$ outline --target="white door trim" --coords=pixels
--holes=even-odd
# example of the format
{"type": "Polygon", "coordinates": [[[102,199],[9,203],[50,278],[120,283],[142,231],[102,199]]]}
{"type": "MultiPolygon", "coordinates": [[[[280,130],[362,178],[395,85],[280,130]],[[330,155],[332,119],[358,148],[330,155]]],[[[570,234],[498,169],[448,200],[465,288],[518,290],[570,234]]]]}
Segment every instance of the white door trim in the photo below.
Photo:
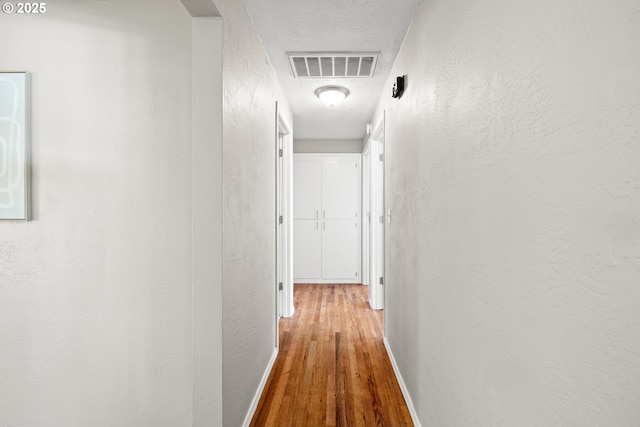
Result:
{"type": "MultiPolygon", "coordinates": [[[[367,286],[371,284],[370,273],[370,233],[371,221],[370,200],[371,190],[370,192],[371,178],[371,159],[370,144],[368,140],[362,152],[362,258],[362,265],[361,269],[362,273],[362,284],[367,286]]],[[[369,297],[370,306],[372,304],[371,297],[371,291],[369,297]]]]}
{"type": "Polygon", "coordinates": [[[384,146],[385,122],[383,117],[374,128],[368,142],[371,160],[370,175],[370,204],[371,220],[369,244],[370,248],[369,256],[370,272],[370,306],[374,309],[384,309],[385,292],[384,259],[384,177],[384,146]]]}
{"type": "Polygon", "coordinates": [[[276,150],[276,176],[277,180],[276,213],[276,243],[277,247],[276,254],[276,293],[277,311],[276,322],[279,317],[290,317],[294,315],[293,292],[293,248],[292,239],[293,235],[292,180],[293,139],[290,125],[285,120],[278,111],[277,115],[276,150]],[[280,291],[280,283],[282,283],[282,288],[280,291]],[[282,216],[282,223],[279,222],[282,216]]]}

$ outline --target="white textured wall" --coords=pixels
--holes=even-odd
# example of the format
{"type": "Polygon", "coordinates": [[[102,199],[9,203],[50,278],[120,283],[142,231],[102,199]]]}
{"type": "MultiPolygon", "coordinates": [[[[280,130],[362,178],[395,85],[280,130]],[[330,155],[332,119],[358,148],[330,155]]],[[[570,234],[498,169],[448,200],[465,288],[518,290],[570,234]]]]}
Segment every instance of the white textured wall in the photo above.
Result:
{"type": "Polygon", "coordinates": [[[361,153],[363,149],[363,139],[295,139],[293,142],[293,150],[297,153],[361,153]]]}
{"type": "Polygon", "coordinates": [[[223,372],[223,425],[228,426],[241,426],[261,379],[275,348],[276,319],[275,286],[275,170],[276,100],[287,122],[292,124],[292,116],[269,61],[242,3],[236,0],[218,0],[216,5],[224,20],[223,71],[224,102],[223,125],[223,372]]]}
{"type": "Polygon", "coordinates": [[[191,167],[191,19],[179,2],[166,0],[90,2],[59,0],[47,3],[47,13],[40,16],[1,15],[0,20],[0,70],[31,70],[33,87],[34,220],[27,223],[0,223],[0,425],[60,426],[168,426],[191,425],[192,402],[191,315],[191,167]]]}
{"type": "Polygon", "coordinates": [[[208,427],[222,425],[222,183],[222,32],[223,24],[221,18],[194,18],[192,24],[192,212],[193,223],[192,227],[193,339],[193,426],[208,427]]]}
{"type": "Polygon", "coordinates": [[[386,204],[392,211],[392,224],[387,228],[387,288],[386,333],[423,426],[640,426],[640,77],[640,3],[635,0],[497,1],[428,0],[421,3],[391,76],[408,75],[407,93],[399,101],[383,95],[377,115],[387,109],[386,204]]]}

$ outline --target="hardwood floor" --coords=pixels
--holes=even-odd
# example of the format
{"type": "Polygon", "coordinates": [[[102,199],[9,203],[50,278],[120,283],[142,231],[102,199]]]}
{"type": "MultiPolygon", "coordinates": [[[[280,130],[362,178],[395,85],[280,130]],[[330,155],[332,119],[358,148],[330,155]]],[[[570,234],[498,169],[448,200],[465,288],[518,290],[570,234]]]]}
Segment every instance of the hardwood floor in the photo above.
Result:
{"type": "Polygon", "coordinates": [[[315,426],[413,426],[411,419],[383,343],[382,311],[370,310],[367,300],[367,287],[360,285],[295,285],[294,295],[296,311],[292,318],[280,320],[280,351],[250,426],[288,427],[315,426]]]}

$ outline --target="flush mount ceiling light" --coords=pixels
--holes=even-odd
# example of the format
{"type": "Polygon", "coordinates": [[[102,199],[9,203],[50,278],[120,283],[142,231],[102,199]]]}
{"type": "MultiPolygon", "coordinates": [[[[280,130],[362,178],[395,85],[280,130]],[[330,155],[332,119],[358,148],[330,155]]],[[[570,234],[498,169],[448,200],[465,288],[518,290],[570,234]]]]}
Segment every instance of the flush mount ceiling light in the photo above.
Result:
{"type": "Polygon", "coordinates": [[[324,103],[328,106],[333,107],[341,102],[349,95],[349,91],[345,87],[339,86],[322,86],[315,91],[316,96],[324,103]]]}

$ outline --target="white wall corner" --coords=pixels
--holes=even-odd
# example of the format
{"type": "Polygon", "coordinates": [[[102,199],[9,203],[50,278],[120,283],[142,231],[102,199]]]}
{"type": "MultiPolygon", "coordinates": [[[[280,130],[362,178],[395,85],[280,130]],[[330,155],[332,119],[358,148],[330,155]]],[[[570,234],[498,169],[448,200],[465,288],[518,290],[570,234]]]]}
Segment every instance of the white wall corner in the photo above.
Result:
{"type": "Polygon", "coordinates": [[[395,374],[400,387],[413,422],[415,427],[422,427],[420,422],[415,408],[408,390],[406,385],[401,374],[391,349],[388,341],[386,337],[384,339],[384,345],[386,349],[393,368],[395,374]]]}
{"type": "Polygon", "coordinates": [[[249,427],[256,410],[261,397],[270,374],[277,358],[278,352],[278,348],[274,348],[274,351],[263,375],[250,406],[243,423],[242,422],[242,427],[249,427]]]}

